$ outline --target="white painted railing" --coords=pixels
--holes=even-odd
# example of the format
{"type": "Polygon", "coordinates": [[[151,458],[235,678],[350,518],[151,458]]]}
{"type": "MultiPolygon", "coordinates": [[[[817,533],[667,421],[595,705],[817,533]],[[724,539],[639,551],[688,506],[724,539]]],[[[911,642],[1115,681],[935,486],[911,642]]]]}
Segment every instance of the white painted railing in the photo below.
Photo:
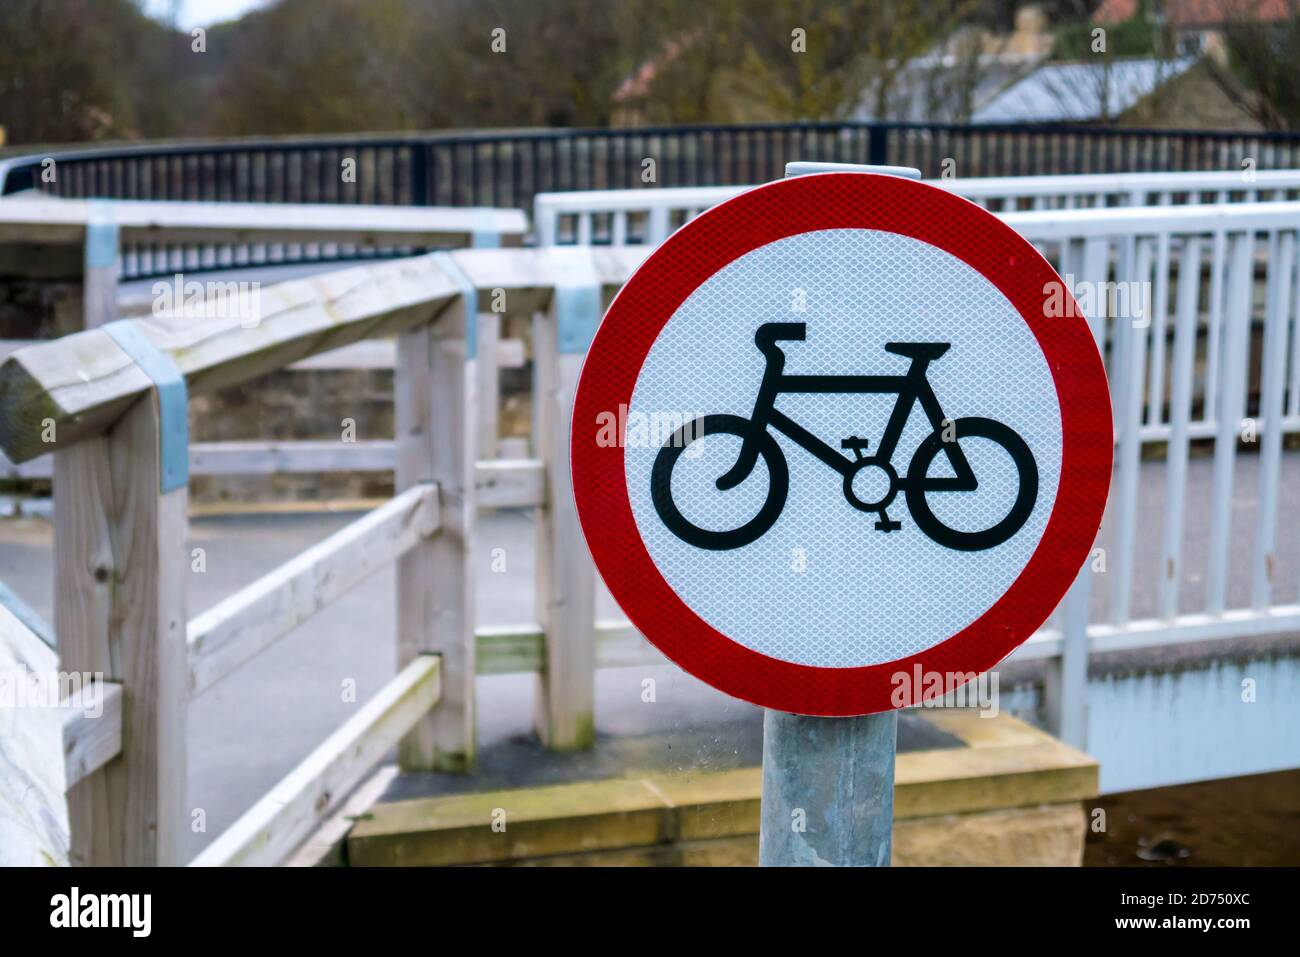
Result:
{"type": "MultiPolygon", "coordinates": [[[[1294,604],[1295,583],[1276,581],[1276,544],[1297,534],[1300,517],[1278,511],[1283,435],[1300,430],[1300,270],[1300,202],[1258,202],[1002,213],[1007,223],[1036,244],[1063,275],[1069,275],[1106,357],[1115,413],[1117,452],[1109,519],[1097,553],[1051,621],[1012,657],[1049,663],[1045,715],[1065,740],[1083,747],[1088,653],[1118,651],[1300,630],[1300,604],[1294,604]],[[1165,444],[1161,515],[1141,514],[1137,505],[1142,444],[1165,444]],[[1234,526],[1250,525],[1250,601],[1232,605],[1227,588],[1234,526]],[[1239,443],[1258,453],[1258,503],[1252,513],[1233,506],[1239,443]],[[1187,569],[1186,514],[1195,507],[1211,516],[1204,568],[1187,569]],[[1194,442],[1213,455],[1209,501],[1193,501],[1188,494],[1188,464],[1194,442]],[[1133,614],[1134,584],[1143,579],[1158,595],[1156,614],[1133,614]],[[1130,282],[1144,292],[1124,310],[1102,293],[1130,282]],[[1158,558],[1148,565],[1137,560],[1139,534],[1159,541],[1158,558]],[[1204,581],[1205,598],[1192,604],[1181,585],[1188,573],[1204,581]],[[1090,612],[1094,589],[1105,593],[1098,614],[1090,612]]],[[[479,632],[479,666],[482,673],[540,668],[546,628],[535,625],[479,632]]],[[[625,621],[599,621],[594,628],[592,659],[599,666],[659,661],[625,621]]],[[[634,268],[650,247],[592,247],[592,262],[634,268]]],[[[561,247],[552,253],[581,254],[580,247],[561,247]]]]}
{"type": "MultiPolygon", "coordinates": [[[[1069,742],[1083,746],[1088,654],[1300,630],[1300,605],[1291,602],[1295,585],[1274,580],[1276,542],[1296,533],[1295,516],[1278,513],[1282,436],[1300,430],[1300,328],[1297,254],[1300,202],[1253,202],[1000,213],[1072,280],[1106,358],[1112,390],[1118,448],[1107,532],[1095,557],[1051,621],[1012,657],[1016,660],[1048,660],[1046,713],[1056,730],[1069,742]],[[1179,588],[1186,572],[1185,513],[1195,507],[1211,515],[1203,578],[1206,596],[1200,607],[1191,607],[1179,588]],[[1139,514],[1137,497],[1142,443],[1166,443],[1161,517],[1139,514]],[[1250,522],[1250,602],[1234,608],[1226,598],[1233,524],[1250,522]],[[1252,516],[1233,508],[1234,462],[1241,442],[1252,443],[1259,455],[1258,503],[1252,516]],[[1209,502],[1190,501],[1186,485],[1192,442],[1213,447],[1212,485],[1209,502]],[[1132,597],[1138,576],[1154,577],[1159,599],[1155,617],[1134,617],[1132,597]],[[1160,540],[1159,562],[1140,567],[1135,554],[1139,530],[1160,540]],[[1107,293],[1136,283],[1139,307],[1127,313],[1111,306],[1107,293]],[[1106,582],[1104,612],[1094,619],[1090,613],[1094,574],[1106,582]]],[[[597,626],[597,657],[626,662],[628,626],[611,622],[597,626]]]]}
{"type": "MultiPolygon", "coordinates": [[[[1104,247],[1115,257],[1116,242],[1128,242],[1142,227],[1146,213],[1126,216],[1116,207],[1176,206],[1194,217],[1185,222],[1208,222],[1186,208],[1207,203],[1232,206],[1227,215],[1237,215],[1236,205],[1300,198],[1300,171],[1255,171],[1248,180],[1241,172],[1120,174],[977,179],[933,181],[999,213],[1032,241],[1066,273],[1078,274],[1083,265],[1081,243],[1087,235],[1094,257],[1104,247]],[[1061,243],[1073,237],[1077,258],[1060,258],[1061,243]],[[1051,215],[1023,217],[1024,207],[1051,215]]],[[[573,221],[568,239],[579,245],[591,245],[599,225],[617,241],[627,241],[640,225],[642,242],[658,243],[684,221],[750,187],[713,187],[540,194],[537,198],[534,225],[541,245],[555,245],[567,221],[573,221]]],[[[1144,442],[1166,441],[1170,434],[1170,421],[1165,413],[1169,325],[1166,316],[1156,314],[1151,351],[1152,374],[1148,380],[1147,411],[1139,431],[1144,442]]],[[[1206,375],[1194,379],[1192,403],[1202,410],[1188,424],[1193,439],[1213,436],[1212,408],[1204,397],[1215,395],[1221,363],[1219,327],[1211,322],[1197,333],[1207,337],[1206,375]]],[[[1292,388],[1283,411],[1283,428],[1289,432],[1300,431],[1300,395],[1292,388]]],[[[1168,302],[1168,269],[1155,277],[1154,298],[1168,302]]],[[[1170,237],[1160,242],[1164,264],[1168,267],[1170,237]]],[[[1178,224],[1178,217],[1158,221],[1178,224]]]]}
{"type": "MultiPolygon", "coordinates": [[[[1179,398],[1171,392],[1176,386],[1176,279],[1191,283],[1198,274],[1211,286],[1199,310],[1191,311],[1190,359],[1198,371],[1185,384],[1191,391],[1183,404],[1191,407],[1186,427],[1191,439],[1217,438],[1216,404],[1228,388],[1244,417],[1247,394],[1259,394],[1262,410],[1276,397],[1282,433],[1300,432],[1300,373],[1292,361],[1290,374],[1270,380],[1267,366],[1251,362],[1252,336],[1264,330],[1263,318],[1250,303],[1241,306],[1245,352],[1227,353],[1229,317],[1225,276],[1234,267],[1229,236],[1252,232],[1269,240],[1250,245],[1242,279],[1248,291],[1257,287],[1272,294],[1269,284],[1278,267],[1279,239],[1300,224],[1296,203],[1267,202],[1255,204],[1007,213],[1001,217],[1040,249],[1064,277],[1072,277],[1080,296],[1110,296],[1129,301],[1134,291],[1146,299],[1149,313],[1133,320],[1141,334],[1129,334],[1124,327],[1094,321],[1093,328],[1108,355],[1113,395],[1117,409],[1126,372],[1124,350],[1139,339],[1146,358],[1139,400],[1142,411],[1137,431],[1141,442],[1167,441],[1172,438],[1179,398]],[[1134,273],[1138,242],[1154,256],[1139,275],[1134,273]]],[[[1282,338],[1279,348],[1285,352],[1289,338],[1282,338]]]]}
{"type": "Polygon", "coordinates": [[[1295,516],[1279,514],[1278,504],[1284,434],[1300,430],[1300,238],[1300,202],[1239,205],[1011,213],[1004,220],[1036,244],[1077,287],[1095,290],[1107,283],[1133,283],[1149,292],[1149,304],[1130,314],[1114,315],[1095,298],[1087,320],[1106,350],[1118,442],[1108,536],[1100,544],[1101,577],[1086,568],[1052,624],[1016,653],[1022,659],[1046,653],[1064,669],[1052,707],[1065,740],[1082,745],[1087,653],[1300,630],[1300,604],[1278,602],[1277,592],[1294,595],[1294,584],[1276,581],[1276,546],[1282,535],[1296,535],[1295,516]],[[1210,521],[1202,607],[1189,608],[1179,589],[1186,572],[1185,514],[1191,508],[1207,509],[1210,521]],[[1163,515],[1140,514],[1138,503],[1141,443],[1155,438],[1165,442],[1163,515]],[[1244,520],[1254,526],[1249,556],[1249,602],[1237,608],[1227,603],[1233,525],[1244,520]],[[1233,504],[1239,444],[1258,451],[1257,501],[1249,517],[1233,504]],[[1212,484],[1209,503],[1188,498],[1188,457],[1194,439],[1213,446],[1212,484]],[[1157,578],[1159,605],[1155,617],[1136,620],[1132,613],[1133,585],[1140,575],[1157,578]],[[1160,540],[1159,560],[1153,567],[1139,568],[1134,557],[1139,531],[1160,540]],[[1108,588],[1104,617],[1088,622],[1091,582],[1104,578],[1108,588]]]}
{"type": "MultiPolygon", "coordinates": [[[[1100,208],[1114,206],[1156,206],[1207,203],[1274,201],[1300,198],[1300,170],[1190,173],[1146,173],[943,179],[927,181],[965,197],[993,211],[1100,208]]],[[[749,186],[668,188],[542,193],[535,198],[533,226],[538,245],[658,244],[683,223],[699,213],[753,187],[749,186]]]]}
{"type": "MultiPolygon", "coordinates": [[[[1300,430],[1300,329],[1297,255],[1300,203],[1255,201],[1177,206],[1008,212],[1002,218],[1038,246],[1063,275],[1070,275],[1107,360],[1116,420],[1117,452],[1110,521],[1099,552],[1050,623],[1013,656],[1018,660],[1048,659],[1047,716],[1066,740],[1083,746],[1087,654],[1300,630],[1300,606],[1291,602],[1294,584],[1275,582],[1275,547],[1285,534],[1295,535],[1294,517],[1278,513],[1282,436],[1300,430]],[[1139,528],[1157,535],[1154,517],[1138,513],[1137,497],[1142,443],[1166,443],[1159,561],[1141,568],[1135,554],[1139,528]],[[1203,578],[1207,598],[1192,608],[1179,589],[1185,572],[1185,512],[1192,507],[1209,511],[1210,525],[1203,578]],[[1252,525],[1249,604],[1233,608],[1226,599],[1232,527],[1244,520],[1252,525]],[[1252,516],[1233,506],[1234,463],[1242,441],[1259,452],[1258,504],[1252,516]],[[1208,503],[1190,501],[1187,489],[1188,460],[1193,441],[1213,448],[1212,486],[1208,503]],[[1159,599],[1155,617],[1134,617],[1132,597],[1137,576],[1154,576],[1159,599]],[[1112,307],[1105,293],[1133,282],[1144,294],[1131,314],[1112,307]],[[1090,621],[1093,570],[1107,582],[1104,613],[1090,621]]],[[[597,661],[628,663],[637,654],[626,623],[602,622],[596,627],[597,661]]],[[[523,633],[500,629],[486,639],[518,654],[523,633]]],[[[1196,175],[1197,184],[1223,185],[1196,175]]]]}
{"type": "Polygon", "coordinates": [[[224,269],[236,269],[337,258],[364,258],[378,253],[409,254],[424,249],[517,242],[526,223],[522,211],[481,207],[403,207],[387,205],[210,202],[88,199],[66,199],[30,192],[0,198],[0,237],[13,236],[26,243],[38,235],[58,244],[74,234],[93,218],[116,223],[121,239],[119,271],[131,278],[224,269]]]}

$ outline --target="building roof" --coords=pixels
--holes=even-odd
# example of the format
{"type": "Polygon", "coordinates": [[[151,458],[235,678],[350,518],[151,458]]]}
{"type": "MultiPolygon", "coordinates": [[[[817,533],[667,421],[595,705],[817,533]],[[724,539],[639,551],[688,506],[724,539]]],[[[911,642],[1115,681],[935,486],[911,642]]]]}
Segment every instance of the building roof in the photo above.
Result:
{"type": "Polygon", "coordinates": [[[975,110],[971,121],[977,123],[1089,122],[1104,118],[1113,118],[1127,111],[1166,82],[1184,73],[1194,65],[1196,58],[1186,57],[1173,60],[1144,59],[1116,60],[1105,63],[1059,63],[1042,66],[975,110]]]}
{"type": "Polygon", "coordinates": [[[1015,81],[1022,78],[1035,69],[1038,61],[1023,57],[983,57],[971,78],[944,58],[923,57],[908,63],[893,79],[882,116],[874,114],[875,88],[868,88],[852,118],[859,120],[888,120],[910,122],[966,122],[969,118],[962,108],[975,111],[1015,81]]]}
{"type": "MultiPolygon", "coordinates": [[[[1165,0],[1160,5],[1164,22],[1172,27],[1184,29],[1222,25],[1231,22],[1274,22],[1287,19],[1298,10],[1293,0],[1165,0]]],[[[1139,12],[1139,0],[1104,0],[1091,17],[1092,22],[1105,25],[1123,22],[1133,18],[1139,12]]]]}

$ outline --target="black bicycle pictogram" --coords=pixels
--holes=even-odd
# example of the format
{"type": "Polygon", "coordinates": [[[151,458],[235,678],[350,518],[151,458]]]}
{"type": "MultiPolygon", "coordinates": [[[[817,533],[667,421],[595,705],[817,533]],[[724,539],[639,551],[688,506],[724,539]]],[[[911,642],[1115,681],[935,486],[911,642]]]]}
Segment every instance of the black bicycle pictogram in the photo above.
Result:
{"type": "Polygon", "coordinates": [[[877,513],[876,529],[889,533],[902,527],[886,513],[899,491],[904,492],[907,506],[919,529],[937,544],[965,552],[990,548],[1005,542],[1025,524],[1037,500],[1038,470],[1025,439],[1004,423],[978,416],[947,420],[926,374],[930,363],[949,351],[950,342],[889,342],[884,350],[912,360],[907,372],[900,375],[791,375],[784,372],[785,356],[779,342],[805,340],[806,323],[768,322],[757,328],[754,341],[767,362],[752,415],[748,419],[732,414],[709,414],[685,424],[670,437],[656,456],[651,475],[652,501],[663,523],[684,542],[710,550],[736,549],[756,541],[774,525],[786,504],[790,476],[783,451],[769,429],[781,433],[843,476],[843,494],[857,510],[877,513]],[[734,435],[743,440],[735,464],[715,482],[720,491],[732,490],[746,480],[762,457],[769,475],[767,496],[756,516],[736,529],[718,531],[699,527],[685,518],[673,499],[671,481],[674,467],[691,442],[716,434],[734,435]],[[959,443],[966,438],[981,438],[997,444],[1012,458],[1020,481],[1013,506],[999,522],[981,531],[956,530],[944,524],[932,511],[926,494],[973,492],[980,485],[959,443]],[[869,441],[855,434],[840,443],[853,457],[842,454],[774,407],[778,394],[898,394],[875,455],[865,455],[869,441]],[[918,401],[933,430],[916,448],[905,475],[899,476],[891,461],[906,423],[918,401]],[[854,478],[866,468],[881,469],[888,483],[882,496],[867,502],[855,493],[854,478]],[[952,476],[929,477],[929,468],[941,450],[948,456],[952,476]]]}

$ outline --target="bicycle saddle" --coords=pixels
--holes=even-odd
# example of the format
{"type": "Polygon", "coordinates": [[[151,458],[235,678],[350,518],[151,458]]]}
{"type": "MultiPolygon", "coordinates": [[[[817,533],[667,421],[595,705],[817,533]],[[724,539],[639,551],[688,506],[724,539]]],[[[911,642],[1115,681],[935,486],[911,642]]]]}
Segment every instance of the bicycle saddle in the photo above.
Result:
{"type": "Polygon", "coordinates": [[[934,360],[946,353],[951,348],[951,343],[935,342],[888,342],[884,347],[887,352],[914,359],[934,360]]]}

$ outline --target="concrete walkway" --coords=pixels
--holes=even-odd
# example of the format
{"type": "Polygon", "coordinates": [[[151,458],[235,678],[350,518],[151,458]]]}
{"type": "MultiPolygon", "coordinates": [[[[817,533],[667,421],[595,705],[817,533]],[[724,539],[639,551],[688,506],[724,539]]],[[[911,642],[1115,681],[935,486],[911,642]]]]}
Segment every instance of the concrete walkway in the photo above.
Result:
{"type": "MultiPolygon", "coordinates": [[[[344,688],[355,682],[356,702],[364,702],[394,674],[394,580],[391,570],[380,573],[199,698],[192,707],[190,729],[190,800],[207,812],[207,832],[192,836],[196,853],[355,711],[357,704],[344,701],[344,688]]],[[[596,713],[600,735],[623,737],[668,731],[680,734],[681,746],[666,764],[684,770],[731,766],[752,758],[759,725],[759,709],[723,696],[666,663],[660,667],[610,670],[598,674],[596,713]],[[642,702],[642,680],[656,678],[657,701],[642,702]]],[[[190,615],[203,610],[354,519],[355,514],[317,512],[197,517],[191,523],[192,546],[206,549],[207,571],[191,577],[190,615]]],[[[485,625],[532,622],[533,524],[528,513],[485,514],[478,528],[478,620],[485,625]],[[505,548],[506,572],[492,572],[491,552],[505,548]]],[[[480,677],[479,737],[495,787],[508,786],[537,750],[530,737],[534,675],[480,677]]],[[[42,519],[0,520],[0,579],[52,621],[53,592],[50,524],[42,519]]],[[[1143,464],[1134,601],[1136,617],[1156,614],[1164,475],[1162,462],[1143,464]]],[[[1211,462],[1195,458],[1190,469],[1182,608],[1194,611],[1203,602],[1211,462]]],[[[1295,602],[1300,588],[1300,538],[1294,527],[1300,511],[1300,452],[1284,456],[1275,582],[1277,602],[1295,602]]],[[[1234,503],[1229,606],[1247,604],[1258,478],[1256,456],[1239,458],[1234,503]]],[[[565,760],[574,767],[610,770],[609,764],[635,760],[636,743],[626,742],[603,756],[565,760]]],[[[1099,575],[1094,592],[1094,618],[1104,614],[1108,593],[1106,575],[1099,575]]],[[[598,594],[598,617],[622,617],[603,587],[598,594]]]]}

